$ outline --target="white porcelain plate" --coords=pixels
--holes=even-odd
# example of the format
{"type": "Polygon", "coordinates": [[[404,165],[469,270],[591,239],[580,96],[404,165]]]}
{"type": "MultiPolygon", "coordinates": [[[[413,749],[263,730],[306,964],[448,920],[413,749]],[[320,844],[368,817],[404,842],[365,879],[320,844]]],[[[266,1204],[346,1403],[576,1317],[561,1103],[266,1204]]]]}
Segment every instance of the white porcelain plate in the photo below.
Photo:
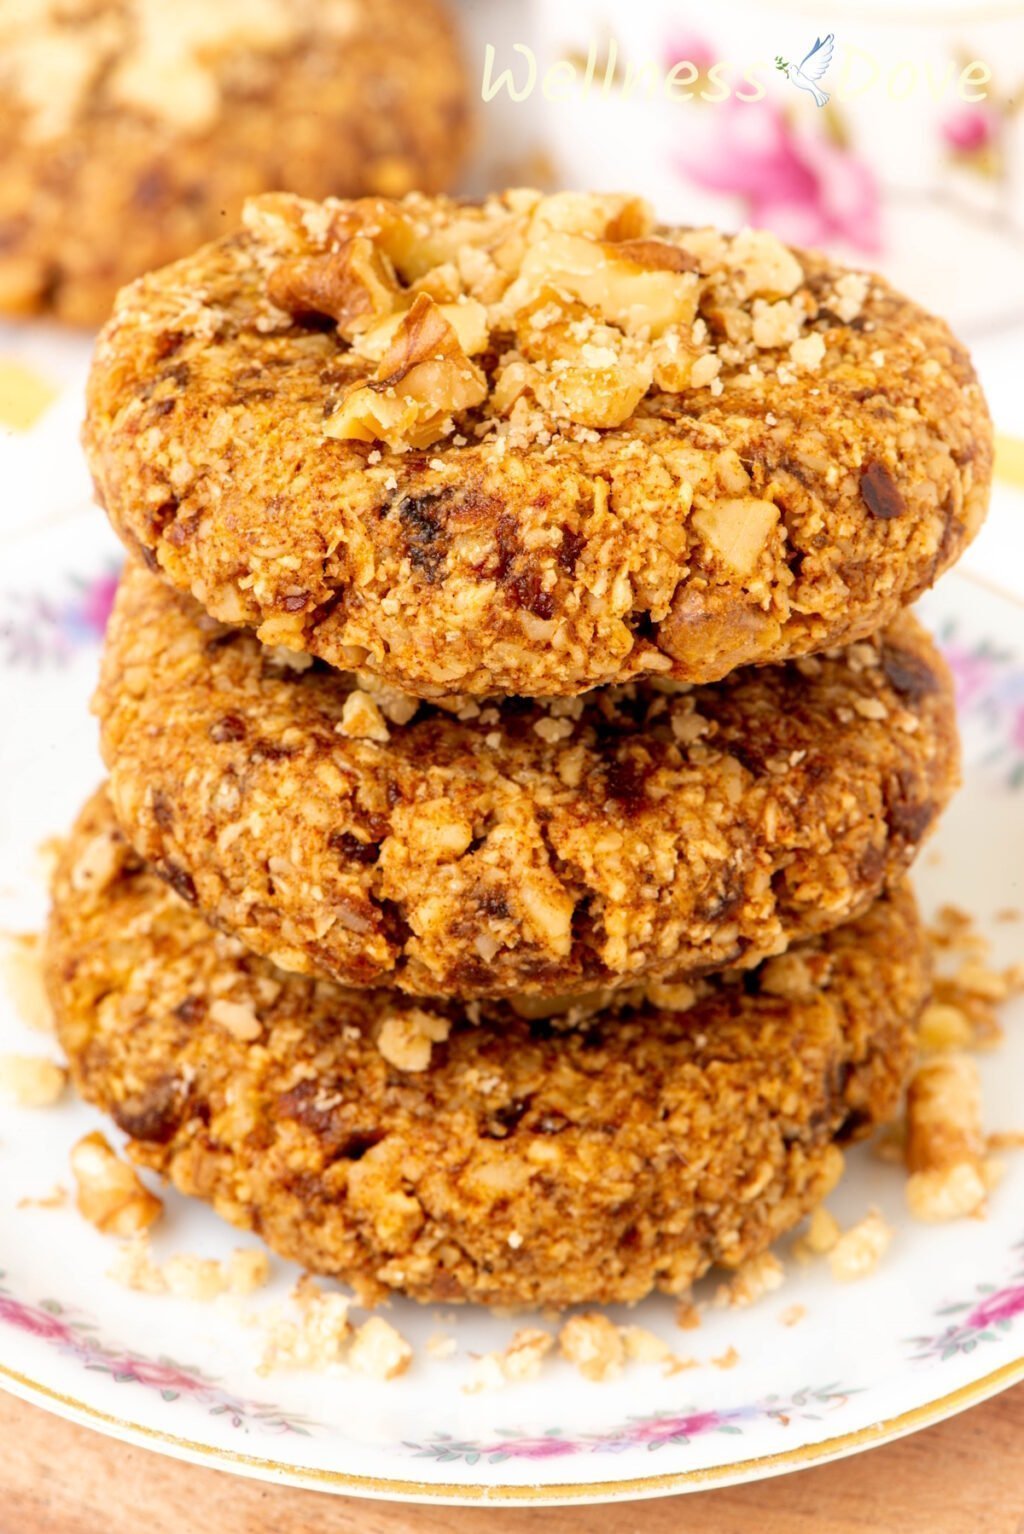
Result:
{"type": "MultiPolygon", "coordinates": [[[[0,1382],[27,1398],[102,1431],[194,1461],[306,1487],[399,1498],[506,1503],[629,1498],[755,1478],[860,1449],[929,1423],[1024,1377],[1024,1153],[1011,1153],[986,1219],[936,1227],[914,1224],[904,1212],[904,1174],[862,1147],[830,1207],[846,1223],[878,1204],[897,1232],[877,1273],[860,1283],[840,1288],[826,1269],[787,1261],[785,1286],[748,1311],[709,1308],[698,1331],[680,1332],[669,1301],[652,1299],[632,1314],[700,1365],[664,1379],[657,1368],[632,1367],[611,1384],[588,1384],[562,1361],[550,1361],[536,1382],[468,1395],[471,1355],[504,1346],[522,1321],[468,1310],[444,1315],[397,1302],[389,1314],[417,1348],[407,1376],[386,1384],[340,1375],[257,1373],[259,1335],[231,1308],[126,1292],[106,1276],[113,1248],[71,1210],[18,1206],[68,1181],[68,1147],[99,1118],[72,1103],[45,1112],[4,1107],[0,1139],[0,1382]],[[451,1358],[432,1358],[424,1344],[438,1330],[457,1341],[451,1358]],[[780,1316],[798,1305],[805,1317],[787,1327],[780,1316]]],[[[15,527],[0,547],[0,930],[37,927],[45,911],[38,845],[65,828],[101,773],[87,704],[119,554],[98,512],[69,509],[44,528],[15,527]]],[[[1024,923],[1006,920],[1005,909],[1024,905],[1024,607],[963,575],[953,575],[924,606],[959,677],[967,783],[922,862],[918,885],[928,909],[947,899],[969,908],[992,934],[1000,963],[1024,958],[1024,923]]],[[[1024,1129],[1024,1017],[1009,1008],[1005,1046],[982,1060],[988,1128],[1024,1129]]],[[[240,1239],[207,1211],[169,1194],[156,1256],[182,1251],[226,1255],[240,1239]]],[[[0,1052],[37,1052],[54,1046],[20,1022],[0,985],[0,1052]]],[[[282,1301],[297,1272],[276,1262],[274,1286],[247,1307],[282,1301]]]]}

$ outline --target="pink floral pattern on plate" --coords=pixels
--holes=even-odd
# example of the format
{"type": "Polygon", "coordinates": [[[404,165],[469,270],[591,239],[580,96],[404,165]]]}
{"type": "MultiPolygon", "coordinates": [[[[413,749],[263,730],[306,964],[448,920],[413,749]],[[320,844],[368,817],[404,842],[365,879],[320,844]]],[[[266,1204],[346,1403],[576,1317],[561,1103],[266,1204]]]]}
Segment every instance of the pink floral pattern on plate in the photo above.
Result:
{"type": "Polygon", "coordinates": [[[984,767],[1005,774],[1005,785],[1012,790],[1024,788],[1024,665],[1013,651],[996,646],[990,639],[966,640],[961,636],[956,621],[950,618],[939,624],[936,636],[954,676],[959,716],[963,723],[969,718],[974,732],[982,742],[980,762],[984,767]]]}
{"type": "Polygon", "coordinates": [[[58,599],[38,593],[0,593],[0,659],[7,664],[37,669],[64,666],[81,648],[95,645],[102,639],[117,588],[121,566],[108,560],[100,570],[89,576],[73,576],[69,582],[67,594],[58,599]]]}
{"type": "Polygon", "coordinates": [[[108,1346],[97,1337],[95,1324],[50,1298],[34,1305],[18,1299],[0,1282],[0,1322],[39,1339],[76,1358],[85,1369],[107,1374],[118,1384],[135,1384],[157,1393],[168,1404],[185,1397],[206,1406],[211,1416],[223,1416],[234,1427],[246,1432],[254,1425],[271,1433],[308,1435],[313,1425],[308,1419],[284,1414],[275,1406],[240,1398],[224,1389],[218,1382],[194,1366],[182,1365],[167,1356],[150,1358],[130,1350],[108,1346]]]}
{"type": "Polygon", "coordinates": [[[1001,1287],[988,1283],[978,1283],[974,1297],[944,1306],[936,1313],[938,1317],[959,1317],[937,1333],[908,1339],[917,1350],[912,1356],[916,1360],[946,1360],[972,1352],[979,1344],[1001,1341],[1013,1328],[1016,1318],[1024,1314],[1024,1240],[1016,1248],[1018,1256],[1017,1266],[1008,1283],[1001,1287]]]}
{"type": "Polygon", "coordinates": [[[510,1460],[542,1460],[588,1454],[615,1454],[637,1449],[656,1451],[671,1444],[685,1446],[709,1433],[740,1434],[754,1422],[773,1421],[784,1429],[793,1420],[820,1421],[826,1412],[841,1408],[855,1392],[830,1385],[800,1391],[785,1399],[773,1394],[756,1403],[718,1410],[702,1410],[691,1406],[675,1411],[631,1418],[608,1430],[582,1435],[569,1435],[553,1427],[538,1435],[508,1428],[489,1440],[458,1439],[446,1434],[435,1434],[421,1443],[408,1442],[403,1446],[417,1456],[439,1463],[462,1462],[470,1466],[482,1462],[494,1465],[510,1460]]]}

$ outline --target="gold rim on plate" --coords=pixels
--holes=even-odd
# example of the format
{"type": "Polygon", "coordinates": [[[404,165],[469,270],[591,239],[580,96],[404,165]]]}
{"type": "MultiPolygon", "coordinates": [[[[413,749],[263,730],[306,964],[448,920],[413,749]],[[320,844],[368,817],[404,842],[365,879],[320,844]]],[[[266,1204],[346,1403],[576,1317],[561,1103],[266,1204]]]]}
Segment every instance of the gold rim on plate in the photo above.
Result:
{"type": "Polygon", "coordinates": [[[299,1467],[229,1449],[213,1447],[117,1417],[41,1384],[0,1364],[0,1382],[16,1396],[113,1437],[123,1437],[144,1447],[156,1447],[185,1462],[199,1457],[207,1466],[304,1489],[386,1500],[459,1503],[547,1503],[551,1505],[645,1499],[659,1495],[699,1490],[772,1477],[851,1455],[861,1449],[879,1446],[933,1425],[1024,1381],[1024,1356],[973,1382],[883,1421],[825,1439],[819,1443],[711,1467],[627,1479],[520,1486],[413,1481],[358,1475],[347,1472],[299,1467]]]}

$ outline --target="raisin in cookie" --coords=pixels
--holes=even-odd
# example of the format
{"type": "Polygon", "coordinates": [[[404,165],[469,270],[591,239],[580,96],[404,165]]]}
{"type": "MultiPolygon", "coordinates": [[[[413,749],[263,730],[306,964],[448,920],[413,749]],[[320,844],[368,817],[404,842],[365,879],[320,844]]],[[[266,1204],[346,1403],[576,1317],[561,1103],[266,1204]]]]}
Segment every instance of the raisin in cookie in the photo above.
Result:
{"type": "Polygon", "coordinates": [[[704,684],[745,663],[773,663],[864,637],[890,620],[957,559],[985,516],[992,464],[991,422],[967,355],[943,324],[885,285],[751,231],[734,235],[657,227],[647,206],[631,198],[513,192],[471,208],[442,198],[313,203],[278,196],[250,204],[243,229],[129,291],[97,347],[84,437],[99,496],[121,536],[221,620],[256,626],[263,641],[315,654],[338,668],[364,667],[410,694],[569,695],[651,673],[704,684]]]}
{"type": "Polygon", "coordinates": [[[128,567],[110,625],[96,704],[115,809],[135,849],[206,916],[285,969],[424,995],[553,997],[680,976],[757,959],[857,914],[906,869],[956,783],[958,753],[951,680],[931,640],[906,614],[874,640],[781,667],[749,668],[699,690],[648,681],[551,702],[461,700],[457,714],[410,698],[260,645],[250,632],[220,626],[142,567],[128,567]]]}
{"type": "Polygon", "coordinates": [[[232,226],[247,195],[281,187],[315,196],[439,189],[452,183],[465,142],[467,87],[448,15],[437,0],[3,0],[0,20],[0,312],[48,312],[75,324],[98,325],[107,317],[117,288],[141,272],[183,255],[232,226]]]}
{"type": "Polygon", "coordinates": [[[473,1023],[455,1004],[417,1005],[394,994],[372,995],[286,975],[211,928],[129,852],[102,794],[83,813],[58,868],[46,954],[49,991],[76,1085],[126,1132],[133,1157],[308,1269],[350,1280],[369,1298],[397,1289],[420,1300],[523,1304],[635,1301],[654,1288],[680,1293],[714,1262],[734,1266],[761,1251],[831,1191],[843,1163],[837,1146],[896,1113],[926,985],[921,928],[907,890],[881,900],[860,920],[747,974],[708,981],[687,1011],[646,1008],[596,1016],[566,1033],[513,1016],[473,1023]]]}

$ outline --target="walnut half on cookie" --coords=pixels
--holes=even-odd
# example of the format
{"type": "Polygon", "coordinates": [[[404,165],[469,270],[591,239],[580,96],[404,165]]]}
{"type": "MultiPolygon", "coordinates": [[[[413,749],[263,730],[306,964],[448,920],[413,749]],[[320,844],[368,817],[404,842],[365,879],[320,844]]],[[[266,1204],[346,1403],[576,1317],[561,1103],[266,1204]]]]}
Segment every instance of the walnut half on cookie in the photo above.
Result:
{"type": "Polygon", "coordinates": [[[984,519],[992,471],[992,426],[968,356],[943,323],[876,279],[784,245],[771,234],[664,227],[637,197],[514,190],[471,204],[420,195],[316,203],[276,194],[249,202],[241,230],[146,279],[126,294],[96,348],[84,439],[99,496],[120,536],[218,619],[255,628],[263,641],[368,674],[414,697],[571,696],[652,673],[699,685],[747,664],[778,663],[869,636],[895,617],[957,559],[984,519]]]}

